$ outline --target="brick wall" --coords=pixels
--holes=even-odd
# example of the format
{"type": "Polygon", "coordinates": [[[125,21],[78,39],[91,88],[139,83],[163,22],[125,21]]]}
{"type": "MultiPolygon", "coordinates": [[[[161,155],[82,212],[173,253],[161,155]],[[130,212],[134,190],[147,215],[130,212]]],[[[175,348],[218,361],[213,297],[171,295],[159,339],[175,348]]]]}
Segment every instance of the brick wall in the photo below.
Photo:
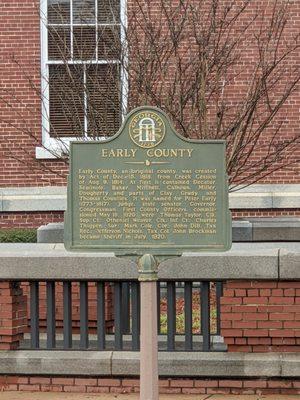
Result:
{"type": "Polygon", "coordinates": [[[12,283],[0,282],[0,350],[13,350],[18,348],[20,340],[22,340],[27,324],[26,303],[26,299],[18,283],[12,283]]]}
{"type": "Polygon", "coordinates": [[[300,352],[300,282],[254,281],[233,281],[224,283],[224,294],[221,300],[221,333],[224,337],[225,342],[228,346],[228,351],[249,352],[300,352]]]}
{"type": "MultiPolygon", "coordinates": [[[[39,94],[32,87],[40,88],[40,26],[38,4],[30,0],[11,0],[1,3],[0,22],[0,46],[1,50],[0,67],[0,86],[6,101],[1,103],[0,112],[0,186],[33,186],[62,185],[66,184],[66,175],[67,167],[64,162],[52,160],[45,161],[35,160],[35,147],[40,144],[42,134],[41,123],[41,111],[39,94]]],[[[300,116],[299,110],[300,104],[300,91],[296,89],[282,113],[285,122],[282,139],[299,134],[300,116]]],[[[298,165],[290,165],[287,169],[275,172],[272,176],[265,177],[263,182],[284,183],[300,183],[299,162],[298,165]]],[[[291,40],[297,29],[299,23],[300,1],[291,1],[292,10],[291,19],[287,25],[287,39],[291,40]]],[[[245,62],[249,62],[255,53],[247,47],[245,62]]],[[[234,89],[233,87],[234,96],[241,92],[242,83],[237,81],[234,89]]],[[[260,146],[257,155],[262,151],[260,146]]],[[[296,157],[300,149],[294,153],[296,157]]],[[[268,144],[268,137],[264,141],[268,144]]]]}
{"type": "MultiPolygon", "coordinates": [[[[270,394],[300,394],[300,379],[226,379],[220,378],[210,379],[200,378],[196,379],[190,378],[165,378],[159,380],[159,392],[162,394],[253,394],[261,395],[270,394]]],[[[101,377],[95,377],[87,378],[77,377],[73,378],[67,377],[24,376],[2,376],[0,378],[0,391],[58,392],[79,393],[110,393],[114,394],[125,393],[134,393],[139,392],[139,379],[111,377],[113,378],[101,377]]]]}
{"type": "Polygon", "coordinates": [[[0,213],[0,229],[23,228],[37,228],[41,226],[49,223],[62,222],[64,219],[64,213],[60,211],[53,212],[4,212],[0,213]]]}

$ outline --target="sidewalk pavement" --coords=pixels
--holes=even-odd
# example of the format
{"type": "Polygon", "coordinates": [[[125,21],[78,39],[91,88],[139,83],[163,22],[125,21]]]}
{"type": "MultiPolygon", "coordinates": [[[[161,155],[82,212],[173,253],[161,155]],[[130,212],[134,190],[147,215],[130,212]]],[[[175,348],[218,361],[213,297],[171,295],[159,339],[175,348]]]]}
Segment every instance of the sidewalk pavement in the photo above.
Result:
{"type": "MultiPolygon", "coordinates": [[[[0,392],[0,400],[139,400],[139,394],[85,394],[63,393],[45,393],[37,392],[39,393],[21,392],[0,392]]],[[[170,395],[160,395],[159,400],[265,400],[300,400],[300,395],[223,395],[222,394],[216,395],[191,395],[174,394],[170,395]]]]}

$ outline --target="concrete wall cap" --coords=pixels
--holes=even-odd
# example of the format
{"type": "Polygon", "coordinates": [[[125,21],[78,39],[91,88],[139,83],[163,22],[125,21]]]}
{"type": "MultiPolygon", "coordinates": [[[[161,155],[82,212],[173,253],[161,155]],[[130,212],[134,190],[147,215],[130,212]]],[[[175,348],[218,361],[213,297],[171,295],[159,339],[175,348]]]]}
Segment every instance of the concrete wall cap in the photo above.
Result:
{"type": "MultiPolygon", "coordinates": [[[[300,354],[278,353],[251,353],[193,352],[159,352],[159,375],[169,377],[176,376],[186,377],[190,376],[197,377],[245,377],[249,378],[264,377],[300,377],[300,354]]],[[[75,351],[48,351],[44,350],[36,351],[31,350],[27,351],[17,350],[19,351],[0,351],[0,374],[37,374],[41,375],[94,376],[139,376],[139,352],[75,351]]]]}

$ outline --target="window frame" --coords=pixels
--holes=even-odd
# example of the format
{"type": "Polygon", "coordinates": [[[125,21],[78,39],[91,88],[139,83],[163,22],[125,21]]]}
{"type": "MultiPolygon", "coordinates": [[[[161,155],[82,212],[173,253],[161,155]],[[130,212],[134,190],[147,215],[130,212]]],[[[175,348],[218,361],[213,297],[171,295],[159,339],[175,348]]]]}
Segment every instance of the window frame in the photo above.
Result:
{"type": "MultiPolygon", "coordinates": [[[[87,123],[87,116],[84,117],[84,137],[66,137],[56,138],[50,136],[50,120],[49,81],[49,65],[61,65],[65,62],[58,60],[49,60],[48,55],[48,0],[40,0],[40,37],[41,59],[41,114],[42,132],[42,147],[36,147],[36,158],[40,159],[53,158],[58,158],[68,153],[69,142],[79,140],[89,140],[87,123]]],[[[121,93],[121,120],[123,121],[127,108],[128,96],[128,77],[124,65],[120,65],[120,71],[121,93]]],[[[123,46],[126,38],[125,31],[127,27],[127,0],[120,0],[120,23],[116,24],[120,26],[120,38],[121,44],[123,46]]],[[[71,60],[67,63],[71,65],[78,64],[82,65],[120,63],[120,60],[105,60],[97,59],[95,60],[71,60]]],[[[72,6],[73,0],[70,0],[70,24],[51,24],[58,26],[70,26],[70,32],[71,42],[73,41],[72,36],[73,19],[72,12],[72,6]]],[[[96,30],[98,25],[97,10],[97,0],[95,0],[96,8],[95,24],[96,30]]],[[[89,24],[74,24],[78,26],[84,26],[89,24]]],[[[85,95],[85,107],[87,107],[87,100],[85,95]]],[[[128,60],[124,59],[125,66],[128,60]]],[[[106,24],[100,24],[101,26],[105,26],[106,24]]],[[[105,138],[98,137],[100,140],[105,138]]],[[[94,140],[95,138],[89,139],[94,140]]]]}

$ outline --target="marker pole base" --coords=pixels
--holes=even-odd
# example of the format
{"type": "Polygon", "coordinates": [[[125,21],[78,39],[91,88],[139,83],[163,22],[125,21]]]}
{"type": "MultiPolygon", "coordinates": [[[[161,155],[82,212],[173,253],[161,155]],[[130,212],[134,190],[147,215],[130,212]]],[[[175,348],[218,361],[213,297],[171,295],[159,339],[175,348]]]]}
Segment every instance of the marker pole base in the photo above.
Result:
{"type": "Polygon", "coordinates": [[[138,263],[139,267],[140,294],[141,304],[141,332],[140,355],[140,400],[158,400],[159,396],[158,391],[158,349],[157,326],[157,263],[155,259],[152,255],[147,254],[140,258],[138,263]]]}

